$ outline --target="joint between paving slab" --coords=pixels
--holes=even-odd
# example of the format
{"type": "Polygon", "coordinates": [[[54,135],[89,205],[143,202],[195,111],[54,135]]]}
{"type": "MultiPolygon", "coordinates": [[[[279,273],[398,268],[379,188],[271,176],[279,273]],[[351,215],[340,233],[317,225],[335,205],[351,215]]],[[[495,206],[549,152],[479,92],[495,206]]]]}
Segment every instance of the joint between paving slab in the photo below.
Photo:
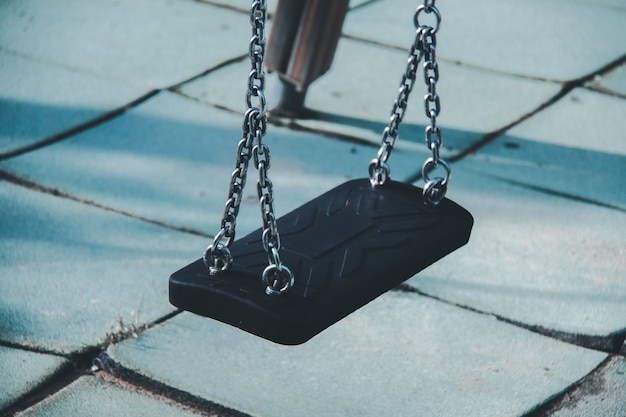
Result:
{"type": "Polygon", "coordinates": [[[553,196],[565,198],[570,200],[593,205],[626,213],[626,208],[621,207],[573,194],[571,194],[549,188],[510,179],[498,176],[486,174],[489,177],[509,184],[544,193],[553,196]]]}
{"type": "Polygon", "coordinates": [[[571,333],[567,332],[550,329],[540,326],[527,324],[469,306],[452,302],[448,300],[426,293],[410,285],[403,283],[391,290],[419,295],[437,301],[475,313],[491,317],[497,320],[531,332],[569,344],[592,350],[600,351],[605,353],[622,355],[621,349],[626,339],[626,329],[612,333],[606,336],[595,336],[571,333]]]}
{"type": "Polygon", "coordinates": [[[89,374],[89,370],[94,356],[101,351],[101,348],[88,348],[78,353],[64,356],[68,361],[43,382],[21,397],[17,399],[5,409],[0,411],[2,416],[14,416],[22,412],[61,390],[79,378],[89,374]]]}
{"type": "Polygon", "coordinates": [[[185,391],[172,387],[162,382],[147,377],[116,362],[104,351],[98,358],[98,366],[101,372],[107,373],[101,376],[108,380],[122,385],[128,388],[134,388],[140,393],[159,398],[164,399],[182,408],[187,409],[204,416],[237,417],[250,417],[250,415],[213,402],[197,396],[185,391]]]}
{"type": "Polygon", "coordinates": [[[130,110],[138,106],[157,95],[163,91],[169,91],[174,92],[182,86],[226,66],[239,62],[247,57],[247,54],[229,59],[214,66],[181,82],[165,88],[154,89],[124,105],[86,122],[79,124],[48,138],[14,150],[0,154],[0,161],[19,156],[24,154],[53,144],[96,127],[102,124],[118,117],[130,110]]]}
{"type": "MultiPolygon", "coordinates": [[[[309,133],[346,142],[369,147],[377,150],[381,145],[362,138],[346,134],[340,132],[309,127],[298,123],[296,118],[291,118],[280,116],[273,116],[268,110],[268,123],[273,126],[286,128],[290,130],[309,133]]],[[[243,116],[243,113],[229,107],[218,104],[210,103],[202,100],[197,97],[187,94],[180,88],[184,83],[167,89],[168,91],[190,100],[216,108],[216,109],[243,116]]],[[[311,118],[315,118],[314,114],[311,118]]],[[[313,114],[316,112],[312,111],[313,114]]]]}
{"type": "Polygon", "coordinates": [[[6,181],[15,185],[23,187],[31,190],[40,192],[86,205],[131,218],[169,229],[206,238],[212,238],[213,236],[193,229],[171,225],[158,220],[152,219],[108,206],[102,204],[95,201],[81,198],[67,193],[57,188],[48,187],[22,177],[19,177],[6,171],[0,169],[0,181],[6,181]]]}
{"type": "Polygon", "coordinates": [[[133,324],[127,325],[120,320],[120,330],[107,334],[104,338],[104,340],[93,347],[89,348],[89,352],[92,352],[91,358],[92,362],[91,370],[94,371],[100,367],[96,362],[100,356],[104,353],[109,346],[119,343],[132,338],[137,338],[142,333],[175,317],[184,311],[180,309],[177,309],[170,313],[169,313],[150,323],[146,323],[139,325],[133,324]]]}
{"type": "Polygon", "coordinates": [[[574,80],[568,82],[568,84],[573,84],[573,88],[579,86],[581,86],[586,83],[592,81],[597,77],[606,74],[623,65],[626,64],[626,54],[625,54],[608,63],[596,71],[591,73],[587,75],[574,80]]]}
{"type": "Polygon", "coordinates": [[[120,323],[121,330],[106,335],[103,342],[99,343],[94,346],[88,347],[72,353],[67,353],[34,345],[27,345],[8,341],[0,340],[0,347],[25,351],[40,354],[55,356],[66,359],[71,360],[74,355],[84,355],[98,351],[98,354],[111,344],[120,342],[130,338],[135,337],[140,333],[165,322],[175,317],[184,311],[180,309],[177,309],[172,312],[167,314],[151,323],[147,323],[140,326],[132,325],[128,325],[120,323]]]}
{"type": "MultiPolygon", "coordinates": [[[[475,142],[465,149],[447,159],[450,163],[454,163],[475,152],[487,145],[505,133],[512,128],[525,121],[556,103],[576,88],[586,88],[585,85],[596,77],[603,75],[626,63],[626,54],[625,54],[594,72],[574,80],[569,81],[564,83],[560,91],[547,101],[517,119],[502,127],[486,134],[479,140],[475,142]]],[[[411,183],[421,179],[421,170],[409,177],[404,181],[411,183]]],[[[609,208],[615,208],[613,205],[609,208]]]]}
{"type": "Polygon", "coordinates": [[[158,319],[151,323],[146,323],[138,325],[134,324],[127,325],[121,319],[119,322],[119,326],[120,330],[110,333],[106,335],[103,342],[98,344],[97,346],[104,350],[108,346],[114,344],[119,343],[131,338],[136,338],[140,334],[156,326],[161,324],[183,312],[180,308],[158,319]]]}
{"type": "MultiPolygon", "coordinates": [[[[461,67],[468,68],[501,75],[506,75],[518,78],[529,80],[545,82],[557,84],[565,84],[565,81],[558,80],[542,77],[504,71],[472,64],[456,59],[451,59],[439,56],[436,58],[443,62],[451,63],[461,67]]],[[[406,48],[391,44],[344,33],[342,33],[342,37],[351,40],[365,44],[380,47],[386,48],[403,52],[408,52],[408,48],[406,48]]]]}
{"type": "MultiPolygon", "coordinates": [[[[248,57],[248,54],[244,54],[228,59],[187,79],[169,87],[165,88],[165,90],[179,94],[181,94],[181,87],[196,80],[205,76],[215,71],[236,63],[243,61],[244,59],[248,57]]],[[[201,0],[195,0],[201,2],[201,0]]]]}
{"type": "Polygon", "coordinates": [[[27,345],[0,340],[0,347],[24,351],[39,354],[49,355],[67,359],[67,354],[57,351],[39,346],[31,345],[27,345]]]}
{"type": "Polygon", "coordinates": [[[51,396],[72,383],[81,377],[96,373],[102,368],[100,359],[110,345],[135,337],[139,334],[165,322],[183,312],[178,309],[152,322],[141,326],[131,325],[122,325],[120,331],[112,333],[106,335],[104,341],[94,346],[84,348],[77,352],[66,354],[40,348],[28,347],[8,342],[0,341],[0,346],[17,349],[26,350],[32,352],[53,355],[66,359],[68,362],[39,385],[15,401],[4,410],[0,410],[0,416],[14,416],[51,396]]]}
{"type": "Polygon", "coordinates": [[[125,105],[86,122],[80,124],[46,139],[37,142],[27,146],[22,147],[6,153],[0,154],[0,161],[15,157],[44,147],[61,141],[70,137],[86,131],[108,121],[109,121],[123,114],[130,109],[148,100],[158,94],[162,90],[156,89],[147,93],[125,105]]]}
{"type": "Polygon", "coordinates": [[[361,3],[351,7],[348,9],[351,11],[357,10],[361,8],[369,6],[375,3],[381,2],[383,0],[368,0],[361,3]]]}
{"type": "Polygon", "coordinates": [[[601,362],[596,368],[579,380],[575,382],[553,397],[546,399],[546,401],[527,413],[520,417],[550,417],[556,412],[567,408],[573,404],[583,402],[588,393],[598,390],[603,383],[603,374],[612,364],[617,356],[609,355],[606,359],[601,362]]]}
{"type": "MultiPolygon", "coordinates": [[[[566,83],[561,90],[546,102],[543,103],[534,109],[515,120],[500,128],[486,134],[482,138],[475,142],[465,149],[446,159],[451,163],[457,162],[467,156],[473,154],[505,133],[512,128],[528,119],[554,104],[570,92],[575,87],[569,87],[566,83]]],[[[421,168],[420,170],[405,180],[405,182],[412,183],[418,180],[422,177],[421,168]]]]}
{"type": "Polygon", "coordinates": [[[195,2],[204,4],[227,10],[233,11],[241,13],[249,13],[249,9],[245,8],[238,7],[234,5],[225,4],[220,2],[208,0],[194,0],[195,2]]]}
{"type": "Polygon", "coordinates": [[[380,143],[374,143],[363,138],[346,134],[340,132],[313,128],[297,123],[297,119],[287,119],[280,117],[271,118],[271,114],[268,121],[273,125],[279,127],[284,127],[292,130],[315,134],[324,137],[336,139],[344,142],[351,143],[377,149],[380,147],[380,143]]]}

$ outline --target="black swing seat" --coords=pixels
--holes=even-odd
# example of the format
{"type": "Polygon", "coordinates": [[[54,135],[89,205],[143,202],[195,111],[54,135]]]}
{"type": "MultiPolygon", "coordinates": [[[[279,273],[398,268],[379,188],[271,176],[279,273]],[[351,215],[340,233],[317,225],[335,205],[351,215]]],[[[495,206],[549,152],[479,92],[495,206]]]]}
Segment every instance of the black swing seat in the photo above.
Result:
{"type": "Polygon", "coordinates": [[[281,344],[294,345],[302,343],[451,252],[468,242],[473,222],[472,214],[449,199],[443,199],[437,207],[428,207],[423,203],[422,190],[409,184],[391,181],[383,186],[372,187],[367,178],[347,182],[305,204],[277,220],[281,241],[280,255],[283,263],[294,273],[295,285],[281,296],[267,296],[261,277],[268,260],[261,241],[261,228],[234,242],[230,248],[235,261],[228,271],[211,276],[201,258],[171,275],[169,283],[170,302],[179,308],[226,323],[258,336],[281,344]]]}

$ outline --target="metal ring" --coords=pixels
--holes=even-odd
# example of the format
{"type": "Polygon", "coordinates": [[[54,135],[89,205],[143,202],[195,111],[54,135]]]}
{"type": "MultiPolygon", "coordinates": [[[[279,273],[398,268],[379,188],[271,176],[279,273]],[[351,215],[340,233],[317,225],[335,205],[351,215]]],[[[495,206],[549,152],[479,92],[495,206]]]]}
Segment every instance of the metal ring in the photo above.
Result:
{"type": "Polygon", "coordinates": [[[425,204],[432,206],[437,206],[445,196],[447,189],[447,185],[444,184],[444,179],[439,177],[427,182],[423,190],[423,195],[425,204]]]}
{"type": "Polygon", "coordinates": [[[223,272],[229,269],[233,261],[232,255],[229,248],[219,242],[218,244],[212,244],[208,246],[203,257],[204,264],[208,267],[210,275],[215,275],[221,272],[223,272]]]}
{"type": "Polygon", "coordinates": [[[424,5],[420,5],[416,10],[414,17],[414,22],[416,29],[426,25],[420,24],[419,20],[419,16],[423,11],[427,14],[434,13],[436,18],[436,26],[433,27],[433,33],[437,32],[441,23],[442,18],[440,12],[436,6],[430,6],[429,8],[424,5]]]}
{"type": "Polygon", "coordinates": [[[293,286],[295,280],[291,271],[285,266],[281,265],[271,264],[264,269],[262,277],[263,283],[267,286],[265,291],[267,295],[272,296],[280,295],[286,292],[293,286]]]}
{"type": "Polygon", "coordinates": [[[385,184],[389,180],[390,176],[390,169],[389,165],[385,162],[378,160],[380,159],[374,158],[370,163],[368,167],[370,182],[372,186],[381,186],[385,184]]]}
{"type": "Polygon", "coordinates": [[[439,165],[443,166],[446,172],[446,176],[445,179],[442,179],[442,186],[446,187],[451,175],[451,169],[448,163],[443,159],[439,159],[436,163],[433,157],[429,157],[424,163],[422,167],[422,176],[427,184],[431,179],[429,173],[439,165]]]}

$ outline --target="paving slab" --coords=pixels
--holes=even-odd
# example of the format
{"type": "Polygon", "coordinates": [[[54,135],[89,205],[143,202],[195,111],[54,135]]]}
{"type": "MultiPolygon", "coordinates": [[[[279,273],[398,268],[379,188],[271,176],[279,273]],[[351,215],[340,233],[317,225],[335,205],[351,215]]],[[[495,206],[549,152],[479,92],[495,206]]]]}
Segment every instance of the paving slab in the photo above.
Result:
{"type": "Polygon", "coordinates": [[[409,293],[391,292],[382,296],[304,344],[295,347],[277,345],[215,321],[184,313],[134,339],[109,347],[108,354],[122,366],[211,401],[257,416],[351,416],[418,415],[456,416],[461,412],[466,415],[497,416],[518,416],[559,392],[591,371],[607,355],[558,342],[503,323],[486,316],[473,313],[409,293]]]}
{"type": "Polygon", "coordinates": [[[7,152],[30,145],[102,116],[113,109],[124,106],[145,92],[145,88],[138,88],[123,82],[118,82],[74,69],[55,65],[25,57],[18,54],[8,53],[0,49],[0,157],[7,152]]]}
{"type": "MultiPolygon", "coordinates": [[[[243,107],[239,114],[219,110],[169,92],[162,93],[112,121],[50,146],[1,162],[0,167],[52,188],[61,188],[67,193],[121,210],[176,226],[194,229],[208,234],[217,232],[227,195],[231,174],[234,168],[237,145],[242,135],[243,107]]],[[[349,179],[366,177],[368,163],[376,154],[377,148],[345,142],[304,132],[298,132],[270,125],[264,141],[271,149],[271,167],[268,175],[274,184],[276,212],[280,215],[296,208],[305,202],[349,179]]],[[[251,167],[237,226],[239,233],[247,233],[261,226],[256,186],[257,170],[251,167]]],[[[417,173],[426,157],[425,146],[419,152],[398,150],[394,155],[391,165],[393,178],[402,179],[417,173]]],[[[205,249],[204,245],[198,248],[198,255],[205,249]]]]}
{"type": "Polygon", "coordinates": [[[558,102],[508,131],[504,135],[478,151],[471,158],[476,172],[551,190],[626,210],[626,143],[623,139],[626,128],[626,100],[608,95],[583,89],[576,89],[558,102]]]}
{"type": "Polygon", "coordinates": [[[140,85],[147,89],[167,87],[187,79],[224,61],[247,52],[247,38],[249,34],[249,20],[240,13],[194,1],[144,0],[130,2],[65,0],[44,5],[35,0],[16,2],[3,2],[0,7],[1,25],[0,47],[4,50],[14,51],[36,59],[98,75],[104,78],[140,85]]]}
{"type": "MultiPolygon", "coordinates": [[[[428,294],[455,304],[466,306],[524,324],[573,335],[595,336],[608,339],[611,335],[626,331],[626,283],[624,279],[626,268],[626,215],[620,211],[541,192],[481,175],[471,161],[465,160],[454,165],[448,197],[462,205],[473,214],[475,221],[470,240],[468,244],[409,280],[410,285],[428,294]]],[[[489,170],[490,161],[481,161],[479,166],[489,170]]],[[[619,345],[606,348],[619,350],[619,345]]]]}
{"type": "Polygon", "coordinates": [[[175,310],[168,302],[167,280],[170,273],[178,269],[195,254],[194,248],[203,244],[203,239],[57,197],[13,185],[6,182],[0,182],[0,195],[2,239],[0,243],[0,263],[2,270],[0,277],[0,339],[11,343],[41,348],[48,351],[69,352],[76,351],[105,342],[109,334],[123,331],[130,335],[135,329],[152,322],[175,310]]]}
{"type": "Polygon", "coordinates": [[[68,361],[58,356],[43,354],[0,346],[0,373],[3,377],[0,381],[0,410],[5,408],[43,382],[67,363],[68,361]]]}
{"type": "MultiPolygon", "coordinates": [[[[438,6],[443,17],[440,31],[437,35],[438,57],[483,68],[531,77],[564,81],[578,78],[593,72],[623,55],[626,51],[622,40],[626,37],[626,10],[621,2],[604,2],[557,0],[542,1],[538,0],[521,2],[514,0],[479,0],[475,1],[451,0],[438,6]]],[[[413,17],[416,7],[416,3],[399,0],[387,0],[372,3],[349,14],[344,25],[344,33],[354,37],[404,48],[414,37],[413,17]]],[[[420,23],[434,25],[434,21],[424,16],[420,23]]]]}
{"type": "Polygon", "coordinates": [[[87,417],[140,416],[151,417],[155,416],[170,417],[189,417],[198,415],[167,403],[159,399],[135,392],[94,376],[87,376],[80,378],[57,393],[18,415],[24,417],[44,416],[48,417],[83,416],[87,417]]]}
{"type": "MultiPolygon", "coordinates": [[[[408,45],[404,45],[404,51],[364,43],[344,38],[340,42],[331,70],[311,86],[307,95],[306,107],[318,113],[316,118],[289,120],[289,123],[317,131],[332,132],[379,144],[384,127],[388,126],[390,111],[398,93],[401,77],[405,73],[408,45]]],[[[464,150],[484,135],[508,125],[552,98],[562,88],[558,84],[530,80],[459,66],[449,62],[440,62],[440,80],[437,87],[442,103],[442,111],[438,121],[444,130],[445,156],[464,150]]],[[[245,92],[249,63],[244,61],[230,65],[181,87],[183,93],[208,103],[239,111],[244,107],[244,95],[233,93],[238,89],[245,92]]],[[[428,91],[419,72],[405,119],[400,130],[399,146],[409,149],[424,147],[424,124],[427,120],[424,111],[423,96],[428,91]]],[[[279,98],[277,79],[270,76],[267,83],[266,95],[270,109],[279,98]]]]}
{"type": "Polygon", "coordinates": [[[131,2],[62,0],[54,4],[28,0],[17,2],[1,2],[0,8],[0,124],[0,154],[32,144],[123,106],[153,89],[169,87],[247,51],[248,21],[242,14],[194,1],[143,0],[131,2]]]}
{"type": "Polygon", "coordinates": [[[615,356],[609,360],[607,365],[587,378],[569,394],[556,404],[553,410],[545,413],[545,417],[586,417],[591,416],[614,417],[623,417],[626,413],[626,359],[622,356],[615,356]]]}

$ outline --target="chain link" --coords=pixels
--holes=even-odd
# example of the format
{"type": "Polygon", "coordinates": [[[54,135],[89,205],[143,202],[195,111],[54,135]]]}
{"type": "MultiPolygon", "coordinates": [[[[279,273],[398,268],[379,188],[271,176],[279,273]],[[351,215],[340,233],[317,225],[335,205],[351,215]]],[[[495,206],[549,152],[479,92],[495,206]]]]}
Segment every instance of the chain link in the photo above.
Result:
{"type": "Polygon", "coordinates": [[[262,242],[268,258],[268,266],[263,272],[262,277],[268,295],[280,295],[293,286],[294,278],[290,270],[281,262],[279,251],[281,244],[274,209],[273,185],[268,176],[270,165],[270,149],[262,142],[267,128],[266,101],[264,93],[265,80],[264,59],[266,42],[265,37],[265,25],[267,8],[265,0],[253,0],[250,11],[250,21],[252,33],[249,45],[249,56],[251,67],[248,77],[246,96],[247,109],[244,116],[243,127],[243,136],[238,145],[235,169],[231,176],[230,188],[220,229],[210,246],[206,249],[203,259],[212,275],[229,269],[233,261],[229,248],[235,237],[235,227],[246,179],[249,162],[251,156],[258,171],[257,190],[260,204],[263,225],[262,242]]]}
{"type": "Polygon", "coordinates": [[[439,69],[436,57],[436,34],[441,20],[441,16],[433,1],[431,5],[424,4],[416,11],[416,23],[419,19],[418,15],[423,11],[428,14],[433,12],[436,17],[436,27],[427,27],[422,36],[422,49],[424,53],[424,80],[428,92],[424,98],[424,107],[426,116],[431,123],[425,129],[425,141],[432,154],[424,163],[422,167],[422,176],[425,182],[423,193],[425,201],[431,205],[437,205],[445,196],[451,175],[450,165],[440,156],[440,149],[443,144],[443,137],[441,129],[437,124],[437,118],[441,111],[440,99],[436,88],[439,77],[439,69]],[[431,174],[437,167],[442,167],[445,173],[445,177],[437,177],[431,178],[431,174]]]}
{"type": "Polygon", "coordinates": [[[415,83],[418,68],[423,55],[421,47],[422,30],[421,28],[416,31],[416,37],[409,51],[409,56],[407,62],[407,67],[400,84],[399,93],[392,107],[390,121],[389,125],[384,129],[382,137],[382,142],[376,158],[371,161],[369,167],[369,174],[371,185],[382,185],[388,181],[390,177],[390,168],[387,162],[398,136],[398,130],[406,112],[408,104],[409,97],[415,83]]]}
{"type": "Polygon", "coordinates": [[[425,138],[428,149],[432,152],[432,156],[425,161],[422,167],[422,175],[425,181],[424,194],[425,202],[430,205],[437,205],[445,196],[451,173],[451,169],[448,163],[440,157],[440,149],[443,143],[442,131],[437,124],[437,117],[441,112],[441,102],[435,86],[439,79],[439,70],[436,58],[436,34],[441,23],[441,15],[435,4],[435,0],[426,0],[416,10],[414,17],[416,32],[415,39],[409,51],[409,56],[405,73],[402,77],[398,96],[393,105],[389,124],[383,131],[381,146],[376,157],[370,163],[368,169],[370,181],[373,186],[382,186],[390,179],[390,169],[387,162],[398,136],[398,130],[406,112],[409,96],[416,80],[419,63],[423,58],[424,81],[427,87],[427,93],[424,97],[424,107],[426,116],[431,123],[425,129],[425,138]],[[435,22],[434,26],[424,25],[420,21],[423,14],[434,15],[435,22]],[[445,177],[436,177],[431,179],[430,174],[441,165],[445,171],[445,177]]]}

